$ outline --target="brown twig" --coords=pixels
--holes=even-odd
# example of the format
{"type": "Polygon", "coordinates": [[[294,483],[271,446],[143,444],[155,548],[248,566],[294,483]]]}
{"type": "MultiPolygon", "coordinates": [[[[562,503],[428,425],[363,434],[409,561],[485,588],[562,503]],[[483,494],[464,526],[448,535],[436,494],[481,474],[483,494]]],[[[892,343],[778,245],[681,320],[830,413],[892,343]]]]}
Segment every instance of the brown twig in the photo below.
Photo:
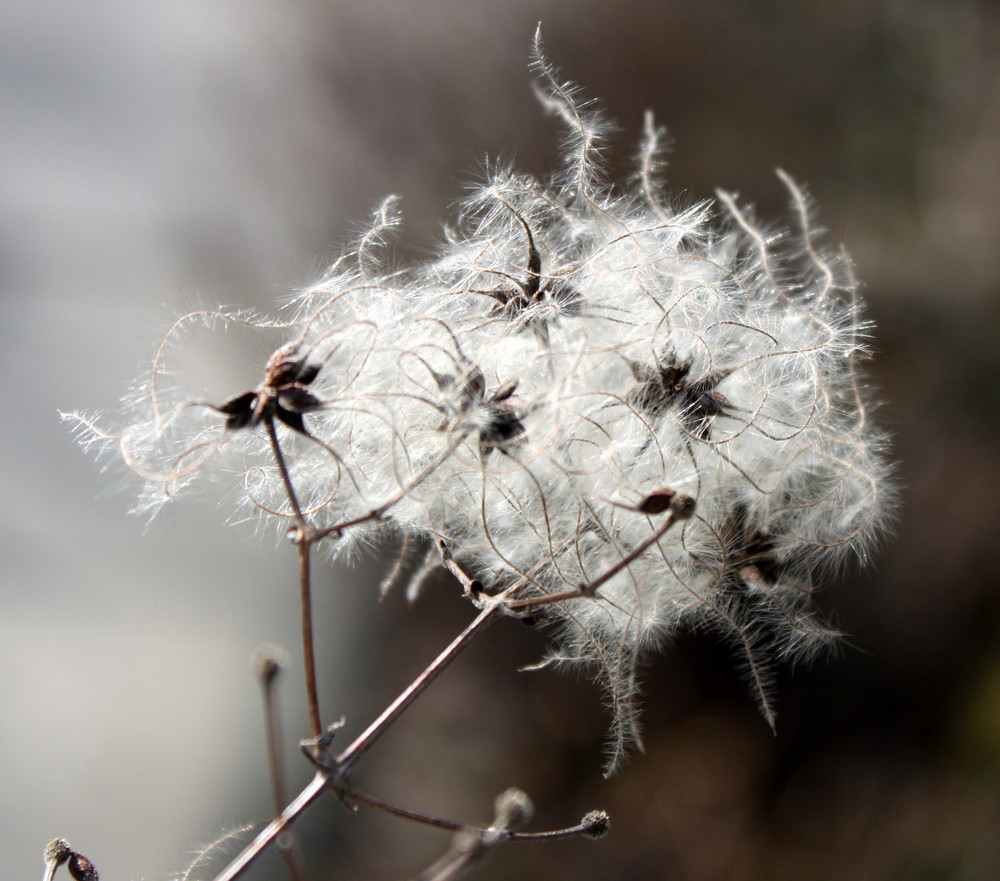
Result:
{"type": "Polygon", "coordinates": [[[498,617],[507,599],[524,586],[519,582],[500,594],[490,598],[476,617],[438,656],[380,715],[369,727],[336,758],[336,765],[340,773],[347,774],[353,765],[382,735],[413,702],[455,659],[470,643],[498,617]]]}
{"type": "Polygon", "coordinates": [[[298,546],[300,581],[300,598],[302,635],[305,681],[308,699],[311,730],[314,738],[322,737],[323,726],[319,702],[315,655],[311,592],[311,541],[301,541],[298,546]]]}
{"type": "MultiPolygon", "coordinates": [[[[272,646],[264,646],[255,653],[254,666],[262,691],[268,759],[276,817],[281,814],[287,802],[287,792],[284,763],[281,746],[281,730],[277,702],[277,680],[281,670],[280,650],[272,646]]],[[[305,872],[293,838],[289,831],[277,838],[276,846],[284,861],[291,881],[304,881],[305,872]]]]}
{"type": "MultiPolygon", "coordinates": [[[[443,565],[462,583],[464,594],[477,600],[480,612],[466,627],[354,741],[336,757],[326,755],[334,728],[324,733],[320,719],[316,683],[312,633],[310,551],[314,542],[339,534],[348,527],[382,517],[411,490],[424,480],[453,452],[453,444],[446,454],[421,471],[405,490],[368,514],[321,530],[312,529],[301,510],[272,419],[267,421],[268,433],[297,524],[292,536],[299,549],[304,651],[313,740],[305,742],[303,749],[319,768],[310,783],[216,876],[215,881],[234,881],[328,789],[332,788],[346,804],[352,798],[403,817],[451,829],[491,846],[514,835],[507,826],[494,825],[487,829],[456,824],[396,807],[363,793],[352,791],[348,779],[353,766],[462,651],[504,611],[522,606],[516,595],[533,580],[530,572],[497,594],[483,597],[481,583],[469,576],[454,561],[445,543],[438,543],[443,565]]],[[[571,593],[575,596],[593,595],[597,588],[657,541],[680,515],[674,510],[666,524],[604,575],[587,586],[571,593]]],[[[464,856],[465,850],[449,862],[447,856],[440,872],[426,877],[441,881],[452,878],[470,861],[466,857],[479,850],[478,846],[464,856]]],[[[549,839],[589,833],[583,824],[570,829],[524,835],[524,839],[549,839]]],[[[568,544],[567,540],[554,554],[561,553],[568,544]]],[[[534,598],[551,602],[557,598],[534,598]]]]}
{"type": "Polygon", "coordinates": [[[464,439],[465,433],[458,433],[440,456],[428,464],[404,487],[387,501],[363,515],[314,531],[310,537],[310,541],[316,541],[330,536],[337,537],[347,529],[370,521],[383,519],[390,510],[405,498],[449,459],[464,439]]]}
{"type": "Polygon", "coordinates": [[[318,695],[313,630],[311,592],[311,549],[315,538],[302,510],[286,463],[273,418],[266,418],[265,422],[270,442],[297,525],[293,536],[297,541],[299,563],[300,605],[303,646],[303,660],[311,729],[314,738],[322,737],[323,727],[318,695]]]}
{"type": "Polygon", "coordinates": [[[303,531],[308,527],[294,487],[280,443],[273,417],[264,419],[270,443],[274,454],[290,505],[297,523],[303,531]]]}
{"type": "Polygon", "coordinates": [[[453,881],[486,856],[495,846],[509,839],[513,829],[528,821],[534,809],[527,796],[519,790],[509,789],[496,799],[493,824],[485,829],[468,829],[460,831],[454,838],[452,846],[445,855],[417,877],[416,881],[453,881]]]}
{"type": "Polygon", "coordinates": [[[67,862],[73,852],[69,844],[65,839],[57,838],[49,842],[44,852],[45,870],[43,881],[52,881],[56,872],[57,868],[67,862]]]}
{"type": "Polygon", "coordinates": [[[260,833],[217,875],[214,881],[234,881],[314,802],[328,789],[328,774],[322,770],[317,772],[310,782],[282,812],[262,829],[260,833]]]}
{"type": "MultiPolygon", "coordinates": [[[[351,787],[348,796],[351,801],[359,802],[389,814],[435,828],[478,835],[488,832],[491,827],[478,826],[431,816],[392,804],[370,794],[351,787]]],[[[583,817],[580,822],[571,827],[537,832],[521,832],[506,830],[502,832],[503,841],[549,841],[580,837],[601,838],[611,825],[606,813],[602,811],[592,811],[583,817]]]]}
{"type": "Polygon", "coordinates": [[[454,559],[449,546],[443,539],[438,539],[437,545],[440,556],[440,564],[451,573],[462,586],[464,596],[475,599],[484,591],[482,582],[469,576],[458,564],[454,559]]]}
{"type": "Polygon", "coordinates": [[[269,823],[215,879],[215,881],[232,881],[240,875],[324,792],[331,786],[343,798],[351,796],[347,781],[352,766],[376,741],[386,730],[467,646],[499,615],[505,599],[524,585],[519,582],[495,597],[491,597],[489,602],[462,632],[401,694],[364,732],[338,756],[325,764],[317,755],[316,760],[321,766],[315,777],[277,817],[269,823]]]}
{"type": "Polygon", "coordinates": [[[535,596],[509,600],[505,605],[508,610],[516,611],[572,599],[593,597],[598,589],[627,567],[664,536],[676,522],[688,519],[694,511],[693,501],[688,496],[679,496],[679,501],[670,511],[664,524],[648,538],[639,544],[599,576],[591,581],[574,589],[554,594],[535,596]]]}

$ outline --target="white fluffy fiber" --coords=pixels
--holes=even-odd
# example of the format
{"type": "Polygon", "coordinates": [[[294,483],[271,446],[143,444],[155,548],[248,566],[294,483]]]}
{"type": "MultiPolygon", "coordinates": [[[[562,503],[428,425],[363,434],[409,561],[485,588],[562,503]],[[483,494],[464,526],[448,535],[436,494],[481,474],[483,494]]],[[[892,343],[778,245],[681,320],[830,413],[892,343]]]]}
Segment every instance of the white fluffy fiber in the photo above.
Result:
{"type": "Polygon", "coordinates": [[[311,523],[324,529],[389,504],[383,519],[360,524],[325,544],[335,553],[391,533],[434,547],[443,538],[466,570],[495,589],[529,573],[535,595],[570,591],[599,577],[660,528],[666,515],[636,511],[649,494],[668,488],[696,500],[695,516],[677,524],[590,597],[544,607],[558,630],[554,659],[588,663],[604,675],[618,723],[618,748],[638,737],[632,712],[635,661],[681,623],[717,625],[736,642],[768,719],[766,664],[773,655],[799,656],[831,634],[810,616],[810,596],[817,567],[868,548],[885,516],[883,438],[867,421],[863,375],[866,330],[846,256],[820,249],[802,190],[782,174],[792,200],[793,232],[763,228],[729,195],[681,211],[667,207],[654,178],[659,134],[649,120],[636,186],[612,189],[600,174],[601,124],[535,51],[540,97],[569,129],[565,169],[547,182],[500,167],[468,200],[435,261],[403,270],[388,270],[386,237],[399,222],[393,199],[380,207],[370,231],[276,321],[219,312],[196,313],[177,322],[126,410],[127,428],[113,436],[83,419],[84,440],[117,450],[146,481],[140,507],[154,508],[201,474],[238,482],[248,505],[287,525],[291,512],[264,428],[228,430],[217,409],[190,392],[172,364],[186,325],[244,325],[284,334],[289,356],[322,368],[308,388],[323,404],[304,415],[309,436],[278,426],[294,484],[311,523]]]}

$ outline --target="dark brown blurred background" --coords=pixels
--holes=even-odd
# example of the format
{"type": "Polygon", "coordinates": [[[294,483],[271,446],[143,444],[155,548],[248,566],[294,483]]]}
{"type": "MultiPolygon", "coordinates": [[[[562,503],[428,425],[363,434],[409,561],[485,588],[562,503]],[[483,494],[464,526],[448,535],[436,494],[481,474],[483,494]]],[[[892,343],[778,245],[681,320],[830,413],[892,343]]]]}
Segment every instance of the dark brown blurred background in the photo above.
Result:
{"type": "MultiPolygon", "coordinates": [[[[93,497],[113,482],[71,447],[54,409],[111,408],[174,313],[196,302],[262,306],[312,278],[385,194],[400,193],[408,222],[400,253],[419,260],[488,153],[543,175],[557,163],[560,132],[535,104],[526,67],[530,40],[541,19],[549,58],[620,123],[608,159],[615,176],[629,175],[645,108],[653,110],[676,144],[666,175],[679,200],[705,199],[722,186],[757,204],[761,217],[784,218],[787,197],[772,171],[779,165],[810,189],[830,236],[852,252],[877,329],[871,376],[887,401],[878,415],[893,434],[902,502],[895,532],[867,571],[846,570],[819,599],[849,636],[838,655],[778,676],[776,736],[759,716],[727,648],[709,637],[680,637],[645,672],[646,750],[609,781],[600,777],[606,717],[591,683],[555,674],[514,672],[543,651],[543,636],[504,621],[468,653],[359,767],[358,784],[410,807],[457,818],[489,820],[493,796],[515,784],[535,799],[538,828],[566,825],[596,806],[612,813],[613,831],[604,841],[507,846],[473,877],[621,881],[729,879],[994,879],[1000,876],[1000,464],[995,439],[1000,413],[1000,9],[988,2],[761,0],[473,3],[447,0],[157,2],[12,0],[1,15],[0,256],[9,428],[0,434],[4,467],[0,649],[1,850],[11,878],[39,870],[45,841],[64,834],[110,878],[160,877],[187,864],[187,851],[229,826],[269,811],[256,690],[245,670],[253,646],[274,639],[298,657],[291,555],[221,526],[230,509],[184,502],[148,532],[124,516],[128,496],[93,497]]],[[[355,732],[459,629],[470,613],[444,581],[412,610],[396,595],[378,606],[372,585],[376,563],[352,572],[324,570],[319,579],[327,711],[355,732]]],[[[317,808],[300,826],[315,878],[402,878],[447,848],[447,836],[366,812],[353,818],[333,803],[317,808]]],[[[307,725],[296,672],[283,693],[295,782],[309,777],[292,747],[307,725]]],[[[280,877],[280,865],[269,857],[256,877],[280,877]]]]}

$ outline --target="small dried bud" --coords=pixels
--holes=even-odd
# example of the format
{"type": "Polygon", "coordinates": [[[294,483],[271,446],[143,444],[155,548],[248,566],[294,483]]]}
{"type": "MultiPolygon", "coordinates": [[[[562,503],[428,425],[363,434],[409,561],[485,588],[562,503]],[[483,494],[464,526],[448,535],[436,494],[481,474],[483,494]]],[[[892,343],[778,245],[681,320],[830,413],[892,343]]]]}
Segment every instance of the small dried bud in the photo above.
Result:
{"type": "Polygon", "coordinates": [[[581,820],[581,825],[584,835],[595,840],[604,837],[608,832],[610,828],[610,817],[604,810],[596,810],[587,813],[581,820]]]}
{"type": "Polygon", "coordinates": [[[49,842],[45,849],[44,857],[45,863],[53,863],[57,866],[61,865],[69,859],[72,853],[71,847],[65,839],[57,838],[49,842]]]}
{"type": "Polygon", "coordinates": [[[258,647],[253,654],[251,661],[251,666],[254,676],[265,686],[271,684],[288,662],[287,653],[277,645],[267,643],[258,647]]]}
{"type": "Polygon", "coordinates": [[[676,492],[669,488],[662,488],[655,491],[644,498],[641,503],[637,506],[636,510],[643,514],[652,515],[660,514],[671,508],[676,492]]]}
{"type": "Polygon", "coordinates": [[[675,520],[686,520],[693,516],[696,508],[696,501],[693,497],[685,495],[677,495],[672,500],[670,506],[671,512],[675,520]]]}
{"type": "Polygon", "coordinates": [[[494,825],[498,828],[509,830],[522,826],[530,820],[533,815],[534,807],[528,795],[517,788],[510,788],[497,797],[495,804],[495,818],[494,825]]]}
{"type": "Polygon", "coordinates": [[[77,881],[99,881],[98,873],[92,862],[87,858],[81,854],[73,852],[69,859],[68,869],[72,877],[77,881]]]}

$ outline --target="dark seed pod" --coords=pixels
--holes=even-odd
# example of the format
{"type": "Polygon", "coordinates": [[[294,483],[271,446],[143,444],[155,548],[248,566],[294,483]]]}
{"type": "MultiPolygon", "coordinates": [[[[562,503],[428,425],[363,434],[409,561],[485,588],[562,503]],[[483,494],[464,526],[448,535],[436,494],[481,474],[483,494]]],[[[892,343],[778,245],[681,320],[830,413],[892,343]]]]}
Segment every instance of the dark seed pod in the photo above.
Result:
{"type": "Polygon", "coordinates": [[[279,390],[278,397],[279,406],[294,413],[304,413],[321,407],[322,403],[317,397],[307,390],[298,386],[290,386],[279,390]]]}
{"type": "Polygon", "coordinates": [[[69,857],[68,869],[72,877],[77,881],[99,881],[98,873],[92,862],[87,858],[81,854],[75,852],[69,857]]]}
{"type": "Polygon", "coordinates": [[[247,392],[231,399],[217,408],[226,418],[225,428],[235,430],[245,427],[250,424],[253,416],[254,408],[257,398],[257,394],[253,392],[247,392]]]}
{"type": "Polygon", "coordinates": [[[321,365],[317,364],[303,364],[297,376],[297,383],[304,385],[309,385],[316,379],[321,369],[321,365]]]}
{"type": "Polygon", "coordinates": [[[637,506],[636,510],[644,514],[651,515],[660,514],[670,509],[677,492],[669,488],[664,488],[656,490],[643,499],[641,503],[637,506]]]}

